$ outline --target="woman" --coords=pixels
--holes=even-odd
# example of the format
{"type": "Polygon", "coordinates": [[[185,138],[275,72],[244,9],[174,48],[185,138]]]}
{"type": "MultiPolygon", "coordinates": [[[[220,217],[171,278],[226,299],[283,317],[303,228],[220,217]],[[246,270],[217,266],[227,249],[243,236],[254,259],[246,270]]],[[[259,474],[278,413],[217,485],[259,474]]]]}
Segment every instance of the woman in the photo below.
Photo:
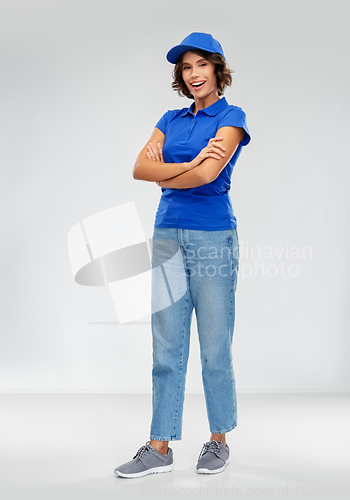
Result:
{"type": "Polygon", "coordinates": [[[209,441],[203,444],[196,466],[197,473],[220,473],[228,463],[229,448],[224,435],[237,426],[237,404],[231,351],[235,316],[235,300],[239,255],[237,224],[229,194],[231,173],[243,147],[251,141],[244,111],[237,106],[229,105],[223,95],[225,87],[232,84],[232,78],[220,43],[207,33],[192,33],[167,53],[167,60],[175,65],[172,86],[178,93],[194,100],[189,108],[170,110],[160,118],[147,144],[140,153],[134,167],[134,178],[155,182],[161,187],[162,194],[156,215],[154,225],[152,259],[152,335],[153,341],[152,402],[153,413],[149,441],[140,448],[132,460],[115,469],[115,474],[124,477],[138,477],[152,473],[172,471],[173,467],[173,453],[167,442],[182,439],[182,421],[192,313],[195,308],[201,355],[202,375],[209,426],[211,433],[209,441]]]}

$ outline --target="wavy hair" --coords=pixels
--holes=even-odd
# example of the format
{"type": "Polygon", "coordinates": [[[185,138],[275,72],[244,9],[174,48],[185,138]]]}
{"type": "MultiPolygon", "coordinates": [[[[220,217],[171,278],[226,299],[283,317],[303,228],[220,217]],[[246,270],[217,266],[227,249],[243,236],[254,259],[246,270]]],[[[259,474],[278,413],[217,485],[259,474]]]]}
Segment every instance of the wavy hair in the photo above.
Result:
{"type": "MultiPolygon", "coordinates": [[[[207,60],[215,64],[215,68],[214,72],[217,77],[217,87],[219,96],[223,95],[226,87],[232,85],[232,77],[231,75],[234,71],[229,68],[225,60],[221,54],[208,52],[200,49],[191,49],[191,51],[203,57],[207,60]]],[[[173,90],[177,91],[180,96],[185,96],[191,99],[195,99],[185,84],[182,75],[182,65],[184,53],[179,58],[176,63],[172,74],[173,78],[172,86],[173,90]]]]}

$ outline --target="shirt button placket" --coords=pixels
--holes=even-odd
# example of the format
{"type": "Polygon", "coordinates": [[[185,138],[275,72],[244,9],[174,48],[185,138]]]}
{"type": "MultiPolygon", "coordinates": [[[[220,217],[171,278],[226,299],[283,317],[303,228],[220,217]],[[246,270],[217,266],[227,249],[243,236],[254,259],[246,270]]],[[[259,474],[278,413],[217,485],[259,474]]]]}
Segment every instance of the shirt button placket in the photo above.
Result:
{"type": "Polygon", "coordinates": [[[188,130],[188,134],[190,134],[193,129],[195,125],[195,116],[192,121],[192,126],[190,130],[188,130]]]}

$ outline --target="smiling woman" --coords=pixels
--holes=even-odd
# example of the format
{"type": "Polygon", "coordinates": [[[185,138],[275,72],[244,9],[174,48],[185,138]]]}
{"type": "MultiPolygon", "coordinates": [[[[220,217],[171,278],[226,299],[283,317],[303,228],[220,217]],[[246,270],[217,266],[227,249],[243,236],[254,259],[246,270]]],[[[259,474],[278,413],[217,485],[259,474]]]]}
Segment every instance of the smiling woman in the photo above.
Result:
{"type": "Polygon", "coordinates": [[[237,426],[237,401],[231,351],[235,318],[235,295],[239,262],[239,246],[236,220],[229,193],[233,169],[244,146],[251,141],[245,113],[240,107],[228,103],[222,93],[233,81],[220,43],[207,33],[192,33],[167,53],[167,60],[175,65],[172,86],[174,91],[195,101],[188,107],[166,111],[158,121],[149,140],[137,157],[133,172],[134,178],[155,182],[161,187],[162,193],[154,223],[152,254],[152,329],[153,351],[152,386],[152,417],[149,440],[138,451],[132,460],[116,468],[115,474],[122,477],[138,477],[157,472],[167,472],[173,470],[173,453],[167,442],[182,439],[182,418],[193,309],[195,309],[201,354],[203,384],[211,439],[204,444],[196,465],[197,473],[220,473],[228,463],[229,449],[224,435],[237,426]],[[206,248],[210,248],[209,254],[202,251],[206,248]],[[175,244],[177,252],[171,251],[175,244]],[[169,292],[171,302],[167,301],[169,292]]]}
{"type": "MultiPolygon", "coordinates": [[[[198,57],[196,63],[205,68],[208,64],[214,66],[214,72],[216,76],[216,82],[219,96],[223,95],[224,89],[232,84],[232,75],[233,71],[228,66],[224,58],[221,54],[208,52],[198,49],[190,51],[198,57]]],[[[171,87],[178,92],[180,96],[185,96],[191,99],[195,98],[192,92],[192,88],[188,88],[185,82],[185,75],[190,69],[190,65],[187,60],[184,60],[184,52],[179,58],[175,66],[173,73],[174,80],[171,87]]]]}
{"type": "Polygon", "coordinates": [[[185,62],[182,63],[182,80],[193,98],[195,97],[203,99],[210,96],[217,87],[217,77],[215,71],[215,64],[209,61],[209,59],[202,58],[198,59],[198,55],[192,51],[187,51],[184,55],[185,62]],[[199,91],[203,90],[203,92],[199,91]]]}

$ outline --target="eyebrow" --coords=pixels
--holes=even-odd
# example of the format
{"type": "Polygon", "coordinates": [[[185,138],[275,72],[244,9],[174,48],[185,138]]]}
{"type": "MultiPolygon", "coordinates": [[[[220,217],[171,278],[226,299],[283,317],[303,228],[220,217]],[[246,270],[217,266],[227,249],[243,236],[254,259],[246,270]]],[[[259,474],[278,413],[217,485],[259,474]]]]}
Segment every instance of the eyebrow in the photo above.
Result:
{"type": "MultiPolygon", "coordinates": [[[[196,61],[196,63],[198,63],[202,61],[206,61],[206,59],[204,58],[202,58],[196,61]]],[[[191,65],[189,63],[185,62],[183,62],[183,65],[191,65]]]]}

